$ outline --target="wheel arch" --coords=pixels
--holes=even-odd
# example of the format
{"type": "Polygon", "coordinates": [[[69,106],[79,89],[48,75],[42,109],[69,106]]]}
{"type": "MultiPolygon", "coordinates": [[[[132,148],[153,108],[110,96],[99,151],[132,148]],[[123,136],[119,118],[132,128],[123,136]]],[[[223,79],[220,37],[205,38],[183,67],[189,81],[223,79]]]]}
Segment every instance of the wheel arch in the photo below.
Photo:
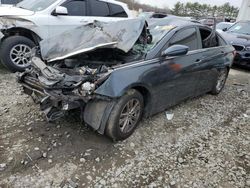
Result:
{"type": "MultiPolygon", "coordinates": [[[[86,104],[84,111],[84,121],[95,130],[99,132],[100,134],[104,134],[108,119],[111,112],[119,97],[111,97],[109,98],[114,100],[102,100],[104,99],[93,100],[86,104]]],[[[147,117],[150,115],[151,103],[151,94],[148,88],[144,86],[137,84],[139,85],[133,85],[123,90],[121,97],[127,92],[132,89],[136,90],[137,91],[142,95],[144,102],[144,113],[143,115],[147,117]]]]}
{"type": "Polygon", "coordinates": [[[134,89],[138,91],[143,97],[144,103],[144,116],[148,116],[150,114],[150,110],[152,105],[151,100],[152,100],[152,96],[151,93],[147,87],[140,85],[136,85],[138,86],[134,86],[129,89],[134,89]]]}
{"type": "Polygon", "coordinates": [[[26,37],[33,41],[38,47],[40,41],[42,40],[40,36],[38,35],[33,31],[26,28],[20,27],[14,27],[16,28],[11,28],[4,31],[3,32],[4,36],[5,35],[1,40],[3,40],[11,36],[17,36],[15,35],[26,37]]]}

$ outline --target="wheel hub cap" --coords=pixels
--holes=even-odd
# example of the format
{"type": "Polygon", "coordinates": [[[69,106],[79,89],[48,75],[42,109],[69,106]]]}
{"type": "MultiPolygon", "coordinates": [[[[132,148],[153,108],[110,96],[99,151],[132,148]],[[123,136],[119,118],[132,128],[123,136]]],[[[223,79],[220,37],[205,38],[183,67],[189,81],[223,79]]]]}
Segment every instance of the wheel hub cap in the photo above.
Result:
{"type": "Polygon", "coordinates": [[[30,65],[31,57],[30,58],[31,49],[30,47],[24,44],[19,44],[17,45],[16,45],[11,49],[10,54],[10,58],[12,62],[16,65],[20,67],[26,67],[30,65]]]}

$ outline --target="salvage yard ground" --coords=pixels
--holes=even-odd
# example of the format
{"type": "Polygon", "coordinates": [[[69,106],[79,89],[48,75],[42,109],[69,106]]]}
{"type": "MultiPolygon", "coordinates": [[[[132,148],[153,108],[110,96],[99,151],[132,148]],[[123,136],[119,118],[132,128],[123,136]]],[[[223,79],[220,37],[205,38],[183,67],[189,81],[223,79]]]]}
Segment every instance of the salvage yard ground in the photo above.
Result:
{"type": "Polygon", "coordinates": [[[80,123],[78,116],[72,113],[63,119],[55,123],[48,123],[43,115],[39,110],[39,106],[35,105],[30,97],[23,94],[19,85],[15,80],[15,74],[10,74],[0,67],[0,187],[104,187],[138,187],[143,186],[156,187],[161,185],[172,188],[183,187],[221,187],[225,188],[238,187],[250,187],[250,73],[242,70],[231,70],[228,82],[223,92],[217,96],[207,95],[187,101],[169,110],[175,117],[171,120],[167,120],[165,112],[148,119],[143,120],[136,132],[124,142],[114,143],[105,137],[97,134],[80,123]]]}

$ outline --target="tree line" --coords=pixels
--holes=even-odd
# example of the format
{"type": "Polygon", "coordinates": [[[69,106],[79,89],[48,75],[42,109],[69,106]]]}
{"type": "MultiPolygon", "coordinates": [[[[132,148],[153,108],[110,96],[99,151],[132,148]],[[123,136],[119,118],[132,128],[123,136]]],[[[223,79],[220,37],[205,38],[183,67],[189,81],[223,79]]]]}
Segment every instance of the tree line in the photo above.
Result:
{"type": "Polygon", "coordinates": [[[167,13],[169,14],[170,13],[177,16],[193,17],[197,19],[209,17],[209,16],[214,17],[235,18],[237,17],[239,10],[238,8],[233,6],[228,3],[223,4],[225,5],[217,6],[218,5],[213,6],[208,4],[201,4],[197,2],[193,3],[190,2],[186,3],[177,2],[174,6],[172,10],[171,11],[168,7],[164,7],[160,8],[148,5],[138,3],[136,0],[118,0],[127,4],[128,4],[129,8],[137,11],[141,9],[144,11],[167,13]]]}
{"type": "Polygon", "coordinates": [[[167,6],[165,7],[160,8],[158,7],[153,6],[139,3],[135,0],[118,0],[127,4],[131,10],[137,10],[137,11],[141,9],[146,12],[156,12],[165,13],[169,13],[171,12],[169,8],[167,6]]]}
{"type": "Polygon", "coordinates": [[[171,11],[172,14],[179,16],[186,16],[193,17],[197,19],[199,18],[211,16],[212,17],[217,17],[232,18],[236,18],[238,14],[239,10],[238,8],[230,5],[230,3],[225,3],[224,5],[218,6],[214,6],[206,4],[201,4],[197,2],[195,3],[189,3],[191,2],[185,3],[177,2],[174,6],[174,7],[171,11]]]}

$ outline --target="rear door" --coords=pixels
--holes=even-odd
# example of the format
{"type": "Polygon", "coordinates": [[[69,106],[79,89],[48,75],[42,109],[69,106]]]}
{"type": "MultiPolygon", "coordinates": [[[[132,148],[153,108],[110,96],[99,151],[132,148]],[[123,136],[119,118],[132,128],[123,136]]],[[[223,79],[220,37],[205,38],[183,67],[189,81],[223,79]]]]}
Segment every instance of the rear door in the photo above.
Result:
{"type": "Polygon", "coordinates": [[[193,27],[187,27],[179,31],[172,37],[170,41],[162,51],[166,49],[170,46],[177,44],[185,45],[189,47],[189,51],[187,55],[175,57],[170,57],[172,58],[167,57],[161,61],[161,70],[159,74],[161,85],[160,83],[161,89],[157,91],[159,91],[160,97],[159,95],[158,106],[161,106],[161,111],[163,105],[166,107],[174,105],[183,100],[192,96],[195,96],[196,92],[196,88],[199,82],[199,69],[196,64],[199,63],[202,57],[202,55],[198,41],[198,34],[197,29],[194,25],[193,27]]]}
{"type": "Polygon", "coordinates": [[[199,27],[198,31],[199,35],[199,42],[203,50],[202,51],[202,56],[201,60],[197,65],[199,68],[200,76],[198,85],[196,93],[198,95],[211,91],[211,90],[215,83],[217,78],[217,73],[218,75],[217,69],[220,65],[223,66],[225,61],[224,57],[225,58],[227,54],[225,50],[226,49],[221,46],[226,45],[226,44],[222,38],[221,38],[216,34],[214,35],[215,39],[213,40],[212,38],[209,40],[214,41],[207,44],[204,43],[205,39],[206,41],[208,37],[211,37],[212,30],[208,28],[199,27]]]}
{"type": "Polygon", "coordinates": [[[73,29],[77,27],[91,23],[95,21],[100,21],[105,22],[116,21],[126,19],[128,16],[122,6],[97,0],[68,0],[63,3],[59,5],[65,7],[66,7],[68,11],[68,15],[49,16],[49,17],[48,23],[50,27],[49,33],[51,38],[52,36],[58,35],[68,30],[73,29]]]}

